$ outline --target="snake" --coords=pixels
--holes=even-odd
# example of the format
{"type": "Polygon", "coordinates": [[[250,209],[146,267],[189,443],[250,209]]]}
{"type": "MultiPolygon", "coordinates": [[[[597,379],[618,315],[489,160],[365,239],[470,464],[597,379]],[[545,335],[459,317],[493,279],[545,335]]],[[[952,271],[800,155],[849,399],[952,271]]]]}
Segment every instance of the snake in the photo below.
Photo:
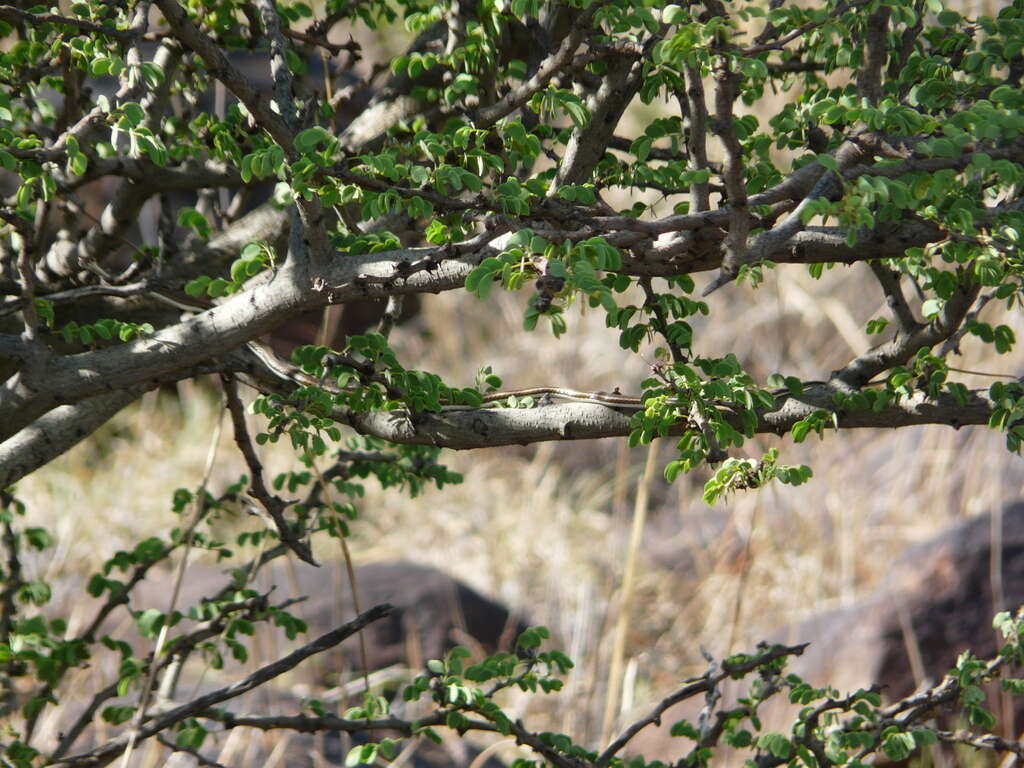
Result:
{"type": "MultiPolygon", "coordinates": [[[[512,398],[530,397],[572,402],[597,404],[608,407],[638,410],[643,408],[642,398],[617,393],[590,392],[555,386],[540,386],[527,388],[483,393],[481,397],[483,405],[505,402],[512,398]]],[[[245,346],[259,361],[277,377],[298,386],[317,386],[336,394],[341,392],[322,380],[309,375],[299,367],[282,358],[268,346],[256,340],[249,340],[245,346]]],[[[164,303],[187,312],[202,312],[211,308],[198,302],[193,303],[155,291],[150,291],[150,295],[164,303]]],[[[467,406],[449,405],[444,409],[463,410],[467,406]]]]}

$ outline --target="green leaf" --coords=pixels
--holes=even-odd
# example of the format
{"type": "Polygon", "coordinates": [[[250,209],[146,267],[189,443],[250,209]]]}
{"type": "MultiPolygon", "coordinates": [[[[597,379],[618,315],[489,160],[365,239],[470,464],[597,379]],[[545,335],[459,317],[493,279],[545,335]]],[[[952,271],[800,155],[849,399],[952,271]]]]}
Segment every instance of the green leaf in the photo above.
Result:
{"type": "Polygon", "coordinates": [[[889,758],[896,761],[900,761],[904,760],[910,756],[916,748],[916,742],[913,735],[909,733],[891,733],[882,741],[882,749],[889,758]]]}
{"type": "Polygon", "coordinates": [[[815,159],[821,166],[829,170],[834,171],[838,171],[838,164],[836,160],[832,155],[824,154],[818,154],[815,159]]]}
{"type": "Polygon", "coordinates": [[[680,720],[671,726],[670,734],[674,737],[685,737],[695,741],[700,740],[700,732],[688,720],[680,720]]]}
{"type": "Polygon", "coordinates": [[[690,21],[689,13],[678,5],[672,4],[665,7],[662,13],[662,22],[668,24],[677,24],[690,21]]]}
{"type": "Polygon", "coordinates": [[[141,612],[135,619],[141,633],[145,636],[151,638],[155,638],[163,624],[166,616],[160,611],[156,609],[148,609],[141,612]]]}
{"type": "Polygon", "coordinates": [[[138,126],[143,123],[146,117],[146,113],[143,107],[139,104],[135,102],[127,102],[121,105],[121,110],[124,115],[132,126],[138,126]]]}
{"type": "Polygon", "coordinates": [[[317,149],[331,138],[327,130],[320,126],[313,126],[299,132],[296,136],[294,142],[296,150],[302,154],[309,154],[317,149]]]}
{"type": "Polygon", "coordinates": [[[792,753],[792,744],[782,733],[771,732],[761,735],[758,739],[758,746],[766,750],[775,757],[787,761],[792,753]]]}
{"type": "Polygon", "coordinates": [[[232,282],[239,284],[243,283],[248,278],[248,269],[249,261],[242,259],[238,259],[231,265],[230,273],[232,282]]]}
{"type": "Polygon", "coordinates": [[[178,225],[192,228],[198,235],[204,239],[208,238],[212,230],[211,226],[203,214],[193,207],[184,207],[179,210],[177,221],[178,225]]]}

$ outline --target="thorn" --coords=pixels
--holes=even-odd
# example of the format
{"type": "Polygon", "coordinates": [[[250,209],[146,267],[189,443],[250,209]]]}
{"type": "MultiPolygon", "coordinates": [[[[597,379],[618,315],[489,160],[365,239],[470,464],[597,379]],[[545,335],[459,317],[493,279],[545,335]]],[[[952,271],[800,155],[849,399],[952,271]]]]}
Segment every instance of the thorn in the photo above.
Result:
{"type": "Polygon", "coordinates": [[[721,270],[719,274],[702,292],[701,297],[705,298],[722,287],[735,280],[735,275],[730,274],[723,270],[721,270]]]}

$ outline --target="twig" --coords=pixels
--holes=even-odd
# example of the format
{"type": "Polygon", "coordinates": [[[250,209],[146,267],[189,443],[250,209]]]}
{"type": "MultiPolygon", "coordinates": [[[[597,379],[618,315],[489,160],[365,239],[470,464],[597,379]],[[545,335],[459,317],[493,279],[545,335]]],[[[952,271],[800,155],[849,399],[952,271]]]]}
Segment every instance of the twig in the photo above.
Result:
{"type": "Polygon", "coordinates": [[[1002,738],[993,734],[987,734],[979,735],[962,730],[960,731],[935,731],[935,735],[941,741],[954,744],[961,744],[978,748],[1013,753],[1019,759],[1024,757],[1024,743],[1002,738]]]}
{"type": "Polygon", "coordinates": [[[542,61],[533,76],[512,90],[496,103],[478,109],[473,118],[473,124],[479,128],[489,127],[503,117],[524,104],[536,93],[545,87],[557,72],[572,63],[574,54],[590,30],[594,15],[600,6],[598,2],[578,14],[569,32],[563,39],[557,49],[542,61]]]}
{"type": "Polygon", "coordinates": [[[132,41],[138,38],[141,33],[137,28],[121,30],[73,17],[68,17],[52,13],[28,12],[9,5],[0,5],[0,19],[12,22],[21,22],[33,27],[38,27],[45,24],[53,24],[72,27],[81,31],[105,36],[124,41],[132,41]]]}
{"type": "Polygon", "coordinates": [[[765,51],[781,49],[790,42],[801,37],[810,31],[827,23],[836,17],[848,11],[867,4],[871,0],[853,0],[853,2],[840,4],[826,16],[816,21],[808,22],[789,33],[782,38],[773,42],[766,42],[743,49],[740,53],[740,57],[750,57],[765,51]]]}
{"type": "Polygon", "coordinates": [[[252,494],[269,516],[282,542],[302,560],[314,566],[318,565],[314,559],[309,545],[299,539],[292,530],[284,514],[290,503],[269,491],[265,484],[262,465],[251,442],[245,420],[244,407],[238,393],[237,383],[234,377],[225,373],[221,378],[229,412],[233,423],[235,441],[245,460],[251,474],[250,487],[252,494]]]}
{"type": "Polygon", "coordinates": [[[211,768],[229,768],[223,764],[205,757],[195,749],[190,747],[180,745],[168,739],[161,734],[156,734],[156,740],[173,752],[180,752],[189,755],[195,759],[200,766],[208,766],[211,768]]]}
{"type": "Polygon", "coordinates": [[[900,286],[900,274],[879,262],[874,260],[866,262],[882,288],[888,306],[897,322],[897,326],[901,334],[907,336],[920,328],[920,324],[916,321],[900,286]]]}
{"type": "MultiPolygon", "coordinates": [[[[119,587],[111,590],[107,599],[99,608],[85,629],[77,636],[76,641],[90,645],[95,642],[96,634],[109,615],[117,608],[128,603],[130,593],[146,576],[150,569],[163,557],[136,565],[128,579],[119,587]]],[[[204,498],[202,504],[202,514],[195,517],[178,542],[170,546],[164,553],[165,558],[191,538],[192,532],[208,509],[204,498]]],[[[92,716],[88,708],[79,717],[68,733],[76,736],[88,724],[92,716]]],[[[48,699],[55,686],[50,683],[45,683],[36,695],[44,700],[48,699]]],[[[25,727],[26,739],[32,735],[39,714],[34,718],[29,719],[25,727]]],[[[103,690],[94,696],[90,706],[94,708],[111,696],[105,696],[103,690]]],[[[74,740],[65,737],[60,743],[55,754],[59,754],[69,748],[74,740]]]]}
{"type": "MultiPolygon", "coordinates": [[[[347,573],[354,608],[357,613],[361,613],[358,584],[352,557],[344,531],[339,531],[339,541],[347,573]]],[[[363,669],[363,678],[366,690],[370,690],[368,657],[365,636],[361,631],[358,635],[361,662],[363,669]]],[[[328,493],[329,486],[324,476],[320,471],[311,453],[307,452],[306,457],[310,467],[314,470],[318,483],[324,494],[328,493]]]]}
{"type": "MultiPolygon", "coordinates": [[[[217,616],[199,624],[189,633],[176,637],[166,645],[169,655],[158,661],[157,674],[174,667],[177,660],[184,656],[202,642],[222,633],[228,626],[231,615],[240,612],[247,619],[266,609],[266,597],[259,597],[224,605],[219,607],[217,616]]],[[[118,683],[114,682],[94,694],[88,705],[82,711],[71,727],[63,735],[57,747],[49,757],[50,762],[54,762],[68,751],[87,726],[91,723],[96,712],[105,701],[118,696],[118,683]]],[[[290,599],[275,606],[280,609],[299,601],[299,599],[290,599]]]]}
{"type": "Polygon", "coordinates": [[[118,696],[119,683],[115,682],[94,693],[87,706],[79,714],[72,726],[62,733],[60,742],[49,758],[51,762],[55,761],[67,752],[86,728],[91,724],[96,712],[103,703],[118,696]]]}
{"type": "Polygon", "coordinates": [[[337,55],[344,50],[351,50],[352,44],[341,44],[333,43],[322,37],[315,37],[311,35],[296,31],[286,28],[282,28],[281,32],[285,36],[291,39],[326,49],[333,55],[337,55]]]}
{"type": "Polygon", "coordinates": [[[645,295],[644,307],[648,309],[653,316],[654,321],[652,325],[663,337],[670,352],[674,363],[685,363],[689,359],[681,347],[670,338],[668,321],[664,311],[658,300],[658,296],[653,290],[651,277],[641,277],[638,281],[645,295]]]}
{"type": "Polygon", "coordinates": [[[960,328],[969,309],[977,297],[980,290],[980,284],[960,284],[936,317],[910,334],[898,337],[885,344],[874,347],[853,360],[843,368],[833,374],[832,381],[844,386],[859,388],[879,374],[894,366],[903,364],[922,347],[931,347],[949,338],[960,328]]]}
{"type": "MultiPolygon", "coordinates": [[[[284,729],[301,733],[313,733],[327,730],[340,731],[350,733],[379,730],[394,731],[406,736],[413,736],[418,728],[444,725],[446,713],[434,713],[414,721],[408,721],[395,717],[353,720],[331,715],[316,716],[300,715],[237,715],[222,709],[208,708],[195,714],[196,716],[222,723],[226,729],[241,727],[268,730],[284,729]]],[[[491,722],[469,719],[465,724],[464,730],[494,732],[498,729],[491,722]]]]}
{"type": "MultiPolygon", "coordinates": [[[[239,681],[204,695],[152,718],[149,723],[139,730],[137,742],[161,732],[190,717],[195,717],[219,703],[235,698],[291,670],[307,658],[334,647],[370,623],[393,613],[393,605],[383,604],[374,607],[355,619],[303,646],[284,657],[266,665],[239,681]]],[[[128,734],[123,734],[90,751],[60,760],[52,764],[91,768],[106,765],[124,751],[130,738],[128,734]]]]}
{"type": "Polygon", "coordinates": [[[609,764],[612,758],[626,746],[642,730],[650,725],[659,725],[663,714],[670,708],[682,701],[707,692],[723,680],[734,675],[741,676],[759,667],[786,656],[802,655],[808,643],[791,646],[776,645],[758,654],[737,662],[723,662],[719,671],[715,673],[708,672],[699,677],[689,679],[679,688],[656,705],[649,714],[630,725],[602,752],[594,762],[595,768],[603,768],[609,764]]]}
{"type": "MultiPolygon", "coordinates": [[[[44,295],[40,298],[55,304],[60,303],[73,302],[89,296],[112,296],[122,298],[127,298],[145,293],[149,289],[143,281],[131,284],[120,286],[102,285],[89,285],[44,295]]],[[[0,302],[0,317],[15,313],[22,305],[24,301],[21,297],[0,302]]]]}

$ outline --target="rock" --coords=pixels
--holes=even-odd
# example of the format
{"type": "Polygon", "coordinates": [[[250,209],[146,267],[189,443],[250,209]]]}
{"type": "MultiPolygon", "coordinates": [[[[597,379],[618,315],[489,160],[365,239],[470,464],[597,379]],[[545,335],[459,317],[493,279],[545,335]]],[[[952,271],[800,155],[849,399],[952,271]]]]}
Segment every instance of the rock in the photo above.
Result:
{"type": "MultiPolygon", "coordinates": [[[[529,625],[505,606],[433,567],[405,561],[389,561],[358,566],[355,570],[361,610],[386,602],[396,608],[390,616],[364,629],[369,672],[396,664],[420,669],[427,659],[439,658],[456,645],[465,645],[480,656],[512,648],[517,635],[529,625]]],[[[346,569],[342,563],[325,563],[318,567],[280,560],[261,570],[252,588],[269,595],[275,605],[292,598],[304,598],[287,610],[310,625],[308,631],[298,642],[307,642],[356,617],[346,569]]],[[[183,612],[206,596],[215,594],[231,580],[222,568],[204,565],[188,567],[177,608],[183,612]]],[[[166,611],[172,574],[152,574],[137,590],[130,603],[134,610],[153,608],[166,611]]],[[[351,672],[362,671],[360,645],[353,637],[340,646],[340,654],[328,652],[320,655],[341,662],[329,665],[337,672],[343,665],[351,672]]]]}
{"type": "MultiPolygon", "coordinates": [[[[366,632],[368,667],[372,671],[398,663],[419,669],[427,659],[439,658],[456,645],[462,644],[484,654],[511,649],[515,639],[528,625],[505,606],[435,568],[404,561],[368,564],[355,569],[361,609],[385,602],[391,603],[396,609],[390,617],[369,626],[366,632]]],[[[326,565],[319,569],[303,565],[296,568],[299,595],[309,595],[302,611],[310,625],[311,637],[335,627],[356,616],[344,566],[326,565]]],[[[358,643],[345,643],[344,656],[353,667],[360,667],[358,643]]]]}

